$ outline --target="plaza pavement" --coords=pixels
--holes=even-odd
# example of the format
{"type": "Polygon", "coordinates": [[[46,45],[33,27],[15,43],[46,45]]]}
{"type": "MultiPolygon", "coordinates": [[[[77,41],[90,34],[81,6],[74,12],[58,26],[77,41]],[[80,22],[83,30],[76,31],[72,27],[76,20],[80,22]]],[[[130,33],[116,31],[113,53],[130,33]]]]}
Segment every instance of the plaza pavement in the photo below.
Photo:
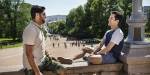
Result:
{"type": "MultiPolygon", "coordinates": [[[[15,71],[20,69],[23,68],[22,61],[23,47],[21,46],[22,47],[12,48],[4,49],[0,49],[0,72],[4,72],[15,71]]],[[[73,47],[69,44],[74,41],[66,41],[66,38],[60,38],[60,40],[53,40],[47,39],[47,47],[46,47],[50,55],[50,56],[57,57],[74,58],[72,57],[81,52],[81,48],[84,46],[80,45],[80,47],[74,46],[73,47]],[[67,45],[67,48],[65,48],[64,43],[65,41],[67,45]],[[53,44],[54,42],[55,46],[54,48],[52,44],[53,44]],[[59,46],[58,48],[58,44],[59,42],[59,46]]]]}

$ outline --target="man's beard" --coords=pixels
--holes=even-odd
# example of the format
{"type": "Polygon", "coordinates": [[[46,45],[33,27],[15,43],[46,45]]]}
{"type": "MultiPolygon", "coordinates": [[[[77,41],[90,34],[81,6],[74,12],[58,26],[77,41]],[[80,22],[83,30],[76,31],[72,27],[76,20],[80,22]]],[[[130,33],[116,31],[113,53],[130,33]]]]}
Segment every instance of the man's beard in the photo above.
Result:
{"type": "Polygon", "coordinates": [[[44,24],[45,22],[45,20],[43,18],[41,21],[41,24],[44,24]]]}

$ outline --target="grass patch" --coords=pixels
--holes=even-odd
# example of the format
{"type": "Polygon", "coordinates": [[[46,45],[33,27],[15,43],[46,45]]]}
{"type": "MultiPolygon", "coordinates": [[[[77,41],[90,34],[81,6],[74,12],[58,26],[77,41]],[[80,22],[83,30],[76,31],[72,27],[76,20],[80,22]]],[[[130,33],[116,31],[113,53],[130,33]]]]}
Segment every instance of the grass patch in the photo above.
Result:
{"type": "Polygon", "coordinates": [[[0,49],[11,48],[13,48],[22,46],[22,43],[15,43],[17,44],[10,45],[6,45],[0,46],[0,49]]]}
{"type": "Polygon", "coordinates": [[[12,40],[14,39],[8,38],[0,38],[0,41],[8,40],[12,40]]]}
{"type": "Polygon", "coordinates": [[[15,40],[14,42],[12,38],[0,38],[0,49],[11,48],[18,47],[22,46],[22,45],[21,41],[17,40],[15,40]]]}
{"type": "Polygon", "coordinates": [[[150,38],[145,38],[145,42],[146,41],[150,42],[150,38]]]}

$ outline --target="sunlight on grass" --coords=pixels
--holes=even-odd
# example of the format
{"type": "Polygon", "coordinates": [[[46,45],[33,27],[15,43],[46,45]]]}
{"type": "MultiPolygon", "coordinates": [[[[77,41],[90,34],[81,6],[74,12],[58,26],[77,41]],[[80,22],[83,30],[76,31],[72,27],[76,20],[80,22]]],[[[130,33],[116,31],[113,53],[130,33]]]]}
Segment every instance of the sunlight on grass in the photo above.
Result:
{"type": "Polygon", "coordinates": [[[150,38],[145,38],[145,41],[150,42],[150,38]]]}
{"type": "Polygon", "coordinates": [[[0,41],[9,40],[13,40],[10,38],[0,38],[0,41]]]}
{"type": "Polygon", "coordinates": [[[4,45],[5,44],[1,44],[4,43],[6,41],[12,41],[12,39],[10,38],[0,38],[0,44],[1,42],[0,47],[0,49],[11,48],[18,47],[22,46],[22,43],[20,42],[14,42],[14,44],[12,44],[8,43],[4,45]]]}
{"type": "Polygon", "coordinates": [[[22,45],[22,43],[16,43],[18,44],[10,45],[0,46],[0,49],[10,48],[21,47],[22,45]]]}

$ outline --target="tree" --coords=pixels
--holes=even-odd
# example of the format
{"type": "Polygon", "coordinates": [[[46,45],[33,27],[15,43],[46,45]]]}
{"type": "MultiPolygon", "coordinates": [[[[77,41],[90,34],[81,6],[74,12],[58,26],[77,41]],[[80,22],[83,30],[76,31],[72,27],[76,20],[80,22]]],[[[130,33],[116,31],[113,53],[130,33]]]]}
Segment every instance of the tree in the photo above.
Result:
{"type": "Polygon", "coordinates": [[[84,8],[81,6],[77,7],[77,8],[72,10],[67,17],[66,21],[66,25],[69,27],[67,27],[69,30],[68,34],[71,36],[79,38],[87,37],[83,34],[85,33],[85,28],[83,27],[85,27],[83,23],[84,12],[84,8]]]}
{"type": "Polygon", "coordinates": [[[118,5],[120,7],[118,7],[120,11],[122,11],[124,18],[123,23],[121,27],[125,35],[126,36],[127,36],[128,30],[128,24],[126,23],[126,19],[130,17],[131,16],[132,6],[132,0],[119,0],[118,5]]]}
{"type": "Polygon", "coordinates": [[[125,18],[124,20],[123,18],[123,23],[121,27],[122,29],[125,33],[126,36],[127,34],[128,29],[127,25],[128,26],[126,22],[127,15],[128,16],[130,16],[131,8],[131,0],[113,0],[113,3],[112,0],[87,0],[87,3],[83,6],[85,7],[80,6],[71,10],[69,14],[67,15],[66,19],[65,32],[69,32],[66,34],[69,36],[75,37],[80,39],[85,38],[102,38],[102,37],[105,33],[108,28],[108,19],[110,15],[111,11],[115,11],[119,10],[119,11],[123,12],[123,14],[125,18]]]}
{"type": "Polygon", "coordinates": [[[90,23],[91,21],[90,25],[91,24],[89,28],[91,29],[91,32],[92,36],[102,38],[102,37],[108,28],[108,18],[110,14],[111,11],[116,10],[117,10],[116,3],[117,5],[117,0],[114,0],[113,2],[110,0],[93,0],[93,3],[92,1],[90,9],[91,13],[91,19],[90,23]]]}
{"type": "Polygon", "coordinates": [[[16,29],[17,33],[16,36],[18,39],[22,39],[22,35],[23,31],[26,26],[27,24],[28,26],[28,24],[31,19],[30,13],[31,5],[32,4],[25,3],[21,3],[19,7],[18,16],[17,20],[15,21],[17,21],[16,25],[16,29]]]}
{"type": "Polygon", "coordinates": [[[146,24],[146,32],[149,33],[150,33],[150,9],[148,10],[147,11],[147,18],[148,20],[146,24]]]}
{"type": "Polygon", "coordinates": [[[65,30],[66,32],[65,28],[66,30],[65,26],[65,24],[66,26],[65,21],[61,20],[63,21],[59,21],[48,24],[49,29],[53,32],[50,33],[59,34],[65,35],[66,34],[65,30]]]}
{"type": "Polygon", "coordinates": [[[71,31],[74,26],[75,28],[75,18],[76,14],[75,16],[76,12],[75,11],[77,10],[73,9],[72,9],[68,15],[66,17],[66,30],[69,32],[67,33],[70,37],[72,32],[73,31],[71,31]]]}
{"type": "Polygon", "coordinates": [[[30,13],[29,13],[31,6],[30,4],[24,3],[24,1],[22,0],[0,0],[0,10],[2,10],[2,12],[0,12],[1,15],[2,13],[2,16],[0,16],[0,30],[1,32],[0,37],[9,38],[13,38],[13,40],[16,40],[16,38],[21,38],[22,33],[23,29],[27,23],[28,21],[29,23],[30,17],[30,13]]]}
{"type": "Polygon", "coordinates": [[[1,15],[2,15],[1,18],[1,22],[0,23],[1,27],[0,28],[2,29],[0,29],[2,32],[1,33],[1,37],[5,37],[8,36],[9,38],[10,34],[8,33],[10,30],[10,23],[12,8],[11,10],[11,5],[12,5],[10,1],[8,0],[0,0],[0,9],[2,10],[1,15]]]}
{"type": "Polygon", "coordinates": [[[12,37],[14,41],[16,37],[16,25],[17,11],[19,4],[20,2],[21,4],[21,0],[1,0],[1,4],[2,2],[1,6],[1,10],[5,11],[2,13],[4,15],[2,21],[4,22],[3,25],[4,30],[3,31],[3,35],[4,33],[3,37],[12,37]]]}

